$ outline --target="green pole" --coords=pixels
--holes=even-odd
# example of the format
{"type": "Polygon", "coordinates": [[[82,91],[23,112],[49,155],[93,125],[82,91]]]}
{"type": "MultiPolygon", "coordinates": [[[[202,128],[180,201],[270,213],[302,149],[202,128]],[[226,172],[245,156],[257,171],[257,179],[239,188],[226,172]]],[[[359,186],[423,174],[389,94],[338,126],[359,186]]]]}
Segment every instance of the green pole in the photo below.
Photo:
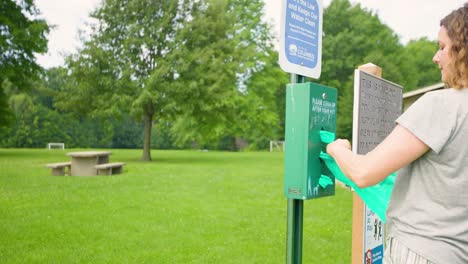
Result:
{"type": "MultiPolygon", "coordinates": [[[[303,200],[295,199],[288,199],[287,216],[287,241],[286,264],[302,264],[302,245],[303,223],[303,200]]],[[[295,74],[291,74],[291,83],[304,83],[304,76],[299,75],[295,74]]]]}
{"type": "Polygon", "coordinates": [[[288,203],[287,236],[287,264],[302,264],[302,248],[303,214],[303,200],[295,199],[288,199],[288,203]]]}

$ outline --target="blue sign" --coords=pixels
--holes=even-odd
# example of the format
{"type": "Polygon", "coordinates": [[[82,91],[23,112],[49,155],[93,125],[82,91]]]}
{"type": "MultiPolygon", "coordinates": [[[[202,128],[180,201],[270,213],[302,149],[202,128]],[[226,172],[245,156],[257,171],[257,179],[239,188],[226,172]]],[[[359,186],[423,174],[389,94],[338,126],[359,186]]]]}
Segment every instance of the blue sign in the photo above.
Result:
{"type": "Polygon", "coordinates": [[[365,252],[364,257],[364,264],[382,264],[383,262],[383,254],[384,250],[383,245],[380,245],[372,249],[369,249],[365,252]]]}
{"type": "Polygon", "coordinates": [[[282,24],[280,50],[280,65],[285,71],[315,78],[320,77],[321,65],[321,50],[322,28],[322,8],[320,0],[283,0],[282,24]]]}
{"type": "Polygon", "coordinates": [[[364,264],[382,264],[383,262],[384,251],[383,240],[385,236],[384,232],[385,230],[384,225],[380,219],[377,214],[370,210],[367,205],[364,205],[364,221],[365,219],[364,228],[364,264]]]}

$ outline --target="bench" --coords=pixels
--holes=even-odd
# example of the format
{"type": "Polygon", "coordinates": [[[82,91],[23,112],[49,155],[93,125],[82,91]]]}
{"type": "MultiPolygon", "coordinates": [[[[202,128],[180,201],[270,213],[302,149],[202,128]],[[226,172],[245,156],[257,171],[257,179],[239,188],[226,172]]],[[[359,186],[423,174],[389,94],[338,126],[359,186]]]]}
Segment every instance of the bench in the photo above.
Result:
{"type": "Polygon", "coordinates": [[[52,169],[51,174],[52,172],[52,176],[64,176],[65,174],[65,169],[66,171],[66,175],[70,175],[71,162],[61,162],[59,163],[54,163],[46,164],[47,167],[52,169]]]}
{"type": "Polygon", "coordinates": [[[118,174],[122,172],[122,168],[125,164],[126,163],[119,162],[116,162],[112,163],[106,163],[93,166],[95,167],[97,171],[97,175],[107,175],[118,174]]]}

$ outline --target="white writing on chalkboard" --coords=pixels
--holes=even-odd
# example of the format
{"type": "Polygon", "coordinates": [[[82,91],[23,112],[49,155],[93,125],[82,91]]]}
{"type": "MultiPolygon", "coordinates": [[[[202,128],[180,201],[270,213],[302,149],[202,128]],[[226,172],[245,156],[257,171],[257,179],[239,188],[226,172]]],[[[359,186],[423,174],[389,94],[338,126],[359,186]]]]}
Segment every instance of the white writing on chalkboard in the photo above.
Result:
{"type": "Polygon", "coordinates": [[[395,121],[401,113],[402,99],[402,88],[392,83],[360,71],[359,82],[359,95],[358,118],[357,153],[364,154],[370,151],[381,142],[393,129],[395,125],[395,121]]]}

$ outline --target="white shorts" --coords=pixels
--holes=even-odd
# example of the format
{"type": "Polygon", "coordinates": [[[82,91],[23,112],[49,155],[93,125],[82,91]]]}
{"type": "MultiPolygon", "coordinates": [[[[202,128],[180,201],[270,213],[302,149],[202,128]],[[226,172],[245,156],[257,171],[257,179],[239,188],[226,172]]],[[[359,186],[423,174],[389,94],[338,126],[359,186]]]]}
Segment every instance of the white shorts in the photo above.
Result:
{"type": "Polygon", "coordinates": [[[386,248],[384,254],[383,264],[434,264],[434,263],[419,255],[392,237],[388,237],[386,243],[386,248]]]}

